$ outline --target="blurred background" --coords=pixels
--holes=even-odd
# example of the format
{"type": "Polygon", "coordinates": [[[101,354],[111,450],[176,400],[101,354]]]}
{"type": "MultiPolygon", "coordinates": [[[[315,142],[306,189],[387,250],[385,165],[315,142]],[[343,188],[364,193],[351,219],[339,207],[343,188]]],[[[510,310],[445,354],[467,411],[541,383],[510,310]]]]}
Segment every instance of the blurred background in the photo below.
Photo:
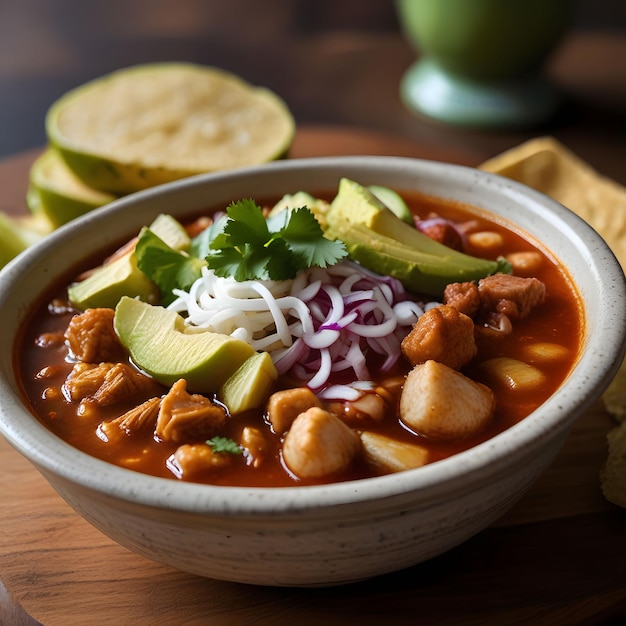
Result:
{"type": "MultiPolygon", "coordinates": [[[[0,0],[0,158],[46,143],[43,121],[48,106],[67,89],[122,66],[151,61],[184,60],[218,66],[278,92],[288,103],[299,125],[330,124],[363,127],[434,142],[452,140],[431,124],[410,114],[399,105],[398,84],[403,73],[415,57],[415,52],[401,35],[393,0],[226,0],[0,0]],[[398,114],[388,115],[395,106],[398,114]]],[[[626,2],[618,0],[574,0],[571,34],[588,33],[597,40],[618,37],[626,32],[626,2]]],[[[587,95],[606,119],[606,128],[622,122],[626,103],[626,85],[619,94],[592,90],[587,95]]],[[[606,68],[586,64],[584,45],[580,54],[580,71],[588,76],[605,72],[606,68]]],[[[489,139],[467,134],[468,141],[476,141],[489,150],[489,139]]],[[[626,65],[626,57],[610,59],[612,63],[626,65]]],[[[558,76],[559,51],[552,62],[558,76]]]]}

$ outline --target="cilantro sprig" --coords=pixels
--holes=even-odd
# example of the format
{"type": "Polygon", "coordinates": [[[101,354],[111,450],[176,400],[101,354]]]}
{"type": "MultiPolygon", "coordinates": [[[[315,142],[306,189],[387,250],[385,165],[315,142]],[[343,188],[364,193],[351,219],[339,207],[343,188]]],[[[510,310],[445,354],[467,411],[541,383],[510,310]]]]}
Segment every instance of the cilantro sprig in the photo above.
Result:
{"type": "Polygon", "coordinates": [[[219,276],[225,277],[232,276],[236,281],[253,280],[283,280],[293,278],[300,271],[314,266],[325,267],[332,265],[347,255],[343,242],[326,239],[320,226],[312,213],[306,207],[287,209],[268,219],[264,216],[261,208],[250,198],[229,204],[225,214],[215,226],[208,246],[207,265],[219,276]]]}
{"type": "Polygon", "coordinates": [[[233,440],[229,438],[221,436],[215,436],[205,442],[211,449],[215,453],[227,453],[235,455],[239,455],[243,454],[242,448],[233,440]]]}
{"type": "Polygon", "coordinates": [[[225,213],[216,219],[213,224],[194,239],[188,254],[173,249],[148,228],[144,228],[139,235],[135,250],[138,268],[159,287],[162,305],[167,305],[174,300],[173,289],[188,290],[201,273],[202,267],[206,265],[220,277],[233,277],[236,281],[254,280],[281,280],[293,278],[300,271],[314,266],[325,267],[336,263],[348,254],[343,242],[326,239],[320,226],[312,213],[305,207],[284,210],[266,220],[261,208],[252,200],[247,199],[229,204],[225,213]]]}

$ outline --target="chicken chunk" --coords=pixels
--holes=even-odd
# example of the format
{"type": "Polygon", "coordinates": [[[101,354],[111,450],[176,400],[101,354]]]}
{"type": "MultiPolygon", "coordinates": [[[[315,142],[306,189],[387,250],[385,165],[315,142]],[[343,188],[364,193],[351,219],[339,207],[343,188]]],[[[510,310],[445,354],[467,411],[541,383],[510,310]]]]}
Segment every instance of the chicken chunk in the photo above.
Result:
{"type": "Polygon", "coordinates": [[[444,304],[453,306],[460,312],[473,319],[480,307],[480,297],[477,285],[473,282],[449,283],[445,288],[443,299],[444,304]]]}
{"type": "Polygon", "coordinates": [[[65,339],[74,358],[89,363],[97,363],[115,360],[115,356],[121,353],[122,347],[113,326],[114,310],[107,308],[91,308],[80,314],[73,315],[65,332],[65,339]]]}
{"type": "Polygon", "coordinates": [[[336,416],[318,407],[313,407],[297,416],[286,436],[283,446],[283,458],[289,469],[296,475],[302,478],[319,478],[336,474],[348,469],[361,449],[361,442],[357,433],[344,423],[336,416]]]}
{"type": "Polygon", "coordinates": [[[473,320],[450,305],[442,305],[426,312],[418,320],[411,331],[404,339],[401,344],[402,352],[409,362],[414,365],[430,360],[435,360],[445,364],[454,369],[460,369],[468,363],[477,354],[477,346],[475,341],[473,320]]]}
{"type": "Polygon", "coordinates": [[[407,377],[400,400],[400,416],[403,422],[415,432],[428,438],[439,440],[455,440],[468,438],[479,433],[491,421],[495,407],[495,398],[493,392],[483,384],[474,381],[446,365],[431,360],[414,367],[407,377]]]}
{"type": "Polygon", "coordinates": [[[115,442],[121,440],[123,436],[129,436],[149,429],[153,430],[155,426],[159,410],[161,399],[158,397],[154,397],[131,409],[122,415],[114,419],[103,422],[99,425],[98,432],[109,442],[115,442]]]}
{"type": "Polygon", "coordinates": [[[264,434],[260,429],[249,426],[243,428],[241,436],[241,444],[245,450],[248,465],[257,468],[261,466],[268,453],[268,442],[264,434]]]}
{"type": "Polygon", "coordinates": [[[280,434],[287,432],[298,415],[310,408],[322,406],[321,402],[315,394],[307,387],[297,387],[276,392],[271,395],[268,401],[267,408],[267,417],[275,433],[280,434]]]}
{"type": "Polygon", "coordinates": [[[226,411],[222,406],[213,402],[208,398],[199,394],[189,394],[186,390],[186,383],[185,379],[179,379],[171,388],[167,395],[163,397],[159,412],[155,433],[162,440],[179,444],[192,442],[207,439],[217,434],[226,421],[226,411]]]}
{"type": "Polygon", "coordinates": [[[324,407],[329,411],[340,417],[347,424],[354,427],[362,427],[365,421],[383,422],[386,415],[395,413],[399,397],[404,380],[404,376],[395,376],[384,380],[373,389],[362,390],[361,395],[353,400],[331,400],[324,403],[324,407]]]}
{"type": "Polygon", "coordinates": [[[75,365],[68,376],[63,386],[64,392],[73,402],[87,400],[99,406],[109,406],[124,401],[130,400],[144,393],[152,387],[152,380],[129,365],[121,363],[100,363],[96,365],[80,362],[75,365]]]}
{"type": "Polygon", "coordinates": [[[197,475],[208,470],[221,468],[227,466],[233,462],[233,455],[228,453],[219,452],[215,452],[207,445],[203,443],[197,443],[195,444],[184,444],[177,448],[177,449],[170,459],[168,465],[177,477],[183,479],[192,478],[197,475]]]}
{"type": "Polygon", "coordinates": [[[388,407],[383,396],[373,391],[368,391],[363,393],[357,400],[346,401],[344,415],[350,419],[354,419],[358,420],[369,419],[380,422],[384,419],[385,413],[389,411],[388,407]]]}
{"type": "Polygon", "coordinates": [[[512,320],[521,319],[527,316],[534,307],[544,301],[546,293],[545,286],[542,282],[535,278],[527,278],[503,274],[496,274],[482,279],[478,283],[478,288],[481,304],[481,309],[488,312],[492,311],[506,315],[512,320]]]}

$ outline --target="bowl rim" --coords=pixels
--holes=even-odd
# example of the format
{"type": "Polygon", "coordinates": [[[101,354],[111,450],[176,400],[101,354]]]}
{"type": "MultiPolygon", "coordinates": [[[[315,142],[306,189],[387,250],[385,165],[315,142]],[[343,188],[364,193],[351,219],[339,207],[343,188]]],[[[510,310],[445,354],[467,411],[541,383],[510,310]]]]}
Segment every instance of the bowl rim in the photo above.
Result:
{"type": "MultiPolygon", "coordinates": [[[[253,180],[291,172],[330,171],[360,171],[390,175],[399,168],[424,176],[445,177],[451,174],[469,189],[478,181],[481,187],[512,201],[536,205],[551,222],[568,231],[587,256],[597,276],[612,276],[607,292],[598,292],[604,304],[609,305],[609,295],[621,305],[611,310],[615,323],[603,332],[603,347],[598,337],[587,337],[588,345],[568,379],[571,387],[578,386],[576,393],[563,395],[560,389],[529,417],[487,441],[447,459],[401,473],[326,485],[267,488],[228,487],[189,483],[151,476],[109,464],[80,451],[59,439],[29,412],[5,371],[0,370],[0,432],[16,450],[28,458],[48,479],[77,482],[84,488],[109,496],[150,507],[225,515],[299,514],[308,511],[374,501],[384,498],[405,497],[408,492],[427,501],[445,499],[447,495],[475,483],[488,481],[494,470],[511,469],[513,449],[515,466],[533,462],[534,442],[541,437],[556,441],[565,435],[579,414],[595,401],[621,363],[626,341],[626,281],[621,267],[603,239],[577,215],[549,197],[515,181],[470,167],[407,157],[379,156],[338,156],[286,160],[231,171],[198,175],[125,196],[62,227],[17,257],[0,271],[0,312],[8,299],[6,295],[25,269],[50,256],[57,245],[98,227],[130,207],[220,184],[228,185],[244,179],[253,180]]],[[[104,235],[101,250],[110,243],[104,235]]],[[[133,234],[130,225],[125,232],[133,234]]]]}

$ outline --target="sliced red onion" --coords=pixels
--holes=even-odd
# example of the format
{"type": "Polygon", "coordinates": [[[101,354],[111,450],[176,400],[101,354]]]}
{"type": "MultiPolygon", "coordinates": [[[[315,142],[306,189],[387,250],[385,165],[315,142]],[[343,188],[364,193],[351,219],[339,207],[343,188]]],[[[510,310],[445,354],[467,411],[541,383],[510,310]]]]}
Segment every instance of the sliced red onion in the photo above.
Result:
{"type": "Polygon", "coordinates": [[[393,311],[398,321],[398,324],[402,326],[413,326],[417,320],[424,313],[424,309],[417,303],[409,300],[405,300],[397,303],[393,307],[393,311]]]}

